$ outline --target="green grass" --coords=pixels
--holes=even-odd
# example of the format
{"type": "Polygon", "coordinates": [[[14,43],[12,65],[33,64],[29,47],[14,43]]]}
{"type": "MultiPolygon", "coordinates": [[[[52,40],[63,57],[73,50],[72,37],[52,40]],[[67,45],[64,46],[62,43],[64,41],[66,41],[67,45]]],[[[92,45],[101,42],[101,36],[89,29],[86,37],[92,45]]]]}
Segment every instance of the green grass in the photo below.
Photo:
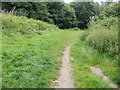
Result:
{"type": "Polygon", "coordinates": [[[91,21],[88,29],[82,36],[81,34],[81,40],[86,41],[88,45],[89,44],[92,47],[96,49],[102,53],[105,53],[112,57],[114,57],[114,58],[118,57],[119,52],[118,49],[118,23],[117,25],[118,21],[118,18],[116,17],[107,17],[103,19],[104,20],[99,19],[96,21],[91,21]]]}
{"type": "Polygon", "coordinates": [[[73,42],[76,37],[78,37],[79,33],[78,31],[74,31],[70,30],[70,31],[59,30],[57,26],[40,21],[39,20],[29,19],[23,16],[18,16],[6,14],[0,14],[0,19],[2,19],[2,47],[3,45],[2,52],[2,80],[3,78],[2,87],[5,88],[46,88],[51,87],[51,85],[52,81],[57,79],[58,75],[59,68],[61,65],[61,60],[63,53],[65,47],[73,42]]]}
{"type": "MultiPolygon", "coordinates": [[[[106,32],[103,38],[101,38],[101,35],[95,33],[97,33],[97,31],[96,31],[93,33],[94,30],[90,30],[92,32],[88,34],[88,33],[82,34],[82,31],[78,31],[79,29],[78,28],[70,29],[69,30],[59,30],[55,25],[52,25],[38,20],[40,20],[28,19],[28,18],[21,16],[8,15],[8,14],[0,14],[0,20],[2,18],[2,29],[4,30],[2,31],[3,35],[2,35],[2,42],[0,42],[0,43],[2,43],[2,80],[3,80],[2,85],[3,88],[48,88],[48,87],[51,87],[51,85],[53,80],[56,80],[58,78],[59,75],[58,71],[59,71],[61,65],[61,59],[63,54],[64,49],[68,45],[75,42],[75,44],[71,47],[71,57],[73,57],[75,59],[72,62],[73,64],[75,84],[78,88],[108,88],[108,82],[104,82],[102,81],[101,77],[97,76],[92,73],[89,68],[89,66],[95,66],[101,68],[103,72],[105,75],[108,75],[113,82],[118,83],[117,79],[118,79],[118,67],[117,67],[117,60],[115,58],[109,58],[110,57],[104,54],[101,54],[89,46],[87,45],[88,43],[81,41],[81,39],[85,40],[86,41],[86,37],[87,37],[88,42],[90,42],[92,45],[98,45],[98,48],[103,46],[104,47],[104,41],[106,41],[107,40],[109,42],[109,37],[112,37],[112,40],[113,42],[111,46],[117,46],[117,37],[113,37],[117,35],[116,33],[117,31],[114,31],[107,31],[108,33],[111,32],[111,34],[106,38],[106,32]],[[103,42],[103,45],[101,46],[99,45],[99,43],[103,42]],[[79,38],[79,34],[84,35],[83,36],[79,38]],[[114,31],[115,32],[115,34],[113,35],[113,33],[112,32],[114,31]],[[96,42],[92,43],[92,41],[96,41],[96,42]],[[101,40],[106,39],[104,41],[101,40]],[[89,36],[88,38],[87,36],[89,36]],[[96,36],[98,37],[96,38],[96,36]],[[114,44],[114,42],[116,43],[114,44]]],[[[111,23],[106,23],[107,26],[111,26],[111,23]]],[[[109,29],[111,29],[111,27],[108,27],[109,29]]],[[[112,19],[109,21],[114,20],[114,19],[112,19]]],[[[117,48],[112,51],[115,51],[117,48]]],[[[103,29],[103,28],[99,28],[99,29],[103,29]]],[[[113,26],[116,27],[116,25],[113,26]]],[[[99,32],[102,33],[102,31],[99,32]]],[[[104,31],[105,33],[106,31],[104,31]]],[[[102,24],[102,21],[101,21],[102,24]]],[[[98,26],[97,29],[98,29],[98,26]]],[[[108,43],[109,46],[109,43],[108,43]]],[[[1,79],[1,77],[0,78],[1,79]]]]}
{"type": "Polygon", "coordinates": [[[22,16],[17,16],[9,14],[0,14],[0,18],[2,21],[2,33],[5,35],[9,36],[22,35],[35,34],[33,33],[41,34],[41,31],[50,30],[57,30],[58,28],[57,26],[50,24],[47,23],[39,20],[35,20],[31,18],[27,19],[29,18],[22,16]]]}
{"type": "Polygon", "coordinates": [[[59,30],[55,31],[49,31],[43,32],[43,35],[32,35],[17,37],[11,37],[4,35],[3,36],[3,55],[2,60],[3,68],[3,77],[2,87],[5,88],[46,88],[51,87],[51,84],[53,80],[57,79],[59,75],[58,74],[59,68],[61,65],[61,59],[63,54],[64,48],[68,45],[72,43],[79,34],[79,31],[66,31],[59,30]]]}
{"type": "Polygon", "coordinates": [[[2,36],[0,31],[0,90],[2,87],[2,43],[1,45],[2,41],[2,36]]]}
{"type": "MultiPolygon", "coordinates": [[[[110,87],[107,82],[102,81],[102,78],[92,73],[90,69],[89,70],[89,66],[92,66],[101,68],[104,74],[110,77],[110,78],[114,83],[118,83],[118,63],[117,65],[118,61],[116,59],[108,57],[107,55],[103,54],[100,53],[89,46],[84,42],[79,39],[78,39],[74,45],[72,46],[71,51],[71,57],[75,58],[71,61],[73,65],[73,70],[74,74],[75,84],[78,88],[110,88],[110,87]]],[[[82,35],[82,32],[81,33],[82,35]]]]}

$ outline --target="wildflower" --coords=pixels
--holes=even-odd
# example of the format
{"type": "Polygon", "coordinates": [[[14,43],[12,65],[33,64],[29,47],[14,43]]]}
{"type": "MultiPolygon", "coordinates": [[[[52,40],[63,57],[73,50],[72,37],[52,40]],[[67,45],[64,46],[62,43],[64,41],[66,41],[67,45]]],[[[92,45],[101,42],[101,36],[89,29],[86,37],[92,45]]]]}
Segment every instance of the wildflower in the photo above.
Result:
{"type": "Polygon", "coordinates": [[[0,11],[1,13],[5,13],[5,10],[0,9],[0,11]]]}
{"type": "Polygon", "coordinates": [[[13,14],[14,14],[15,6],[12,11],[9,11],[0,9],[1,14],[2,13],[13,14]]]}

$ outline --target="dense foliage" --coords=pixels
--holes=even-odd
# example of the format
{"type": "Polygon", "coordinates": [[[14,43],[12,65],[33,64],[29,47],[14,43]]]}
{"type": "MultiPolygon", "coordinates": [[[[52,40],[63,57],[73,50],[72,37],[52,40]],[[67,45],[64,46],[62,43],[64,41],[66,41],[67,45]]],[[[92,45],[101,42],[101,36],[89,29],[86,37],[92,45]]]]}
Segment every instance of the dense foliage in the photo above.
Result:
{"type": "Polygon", "coordinates": [[[47,7],[45,3],[36,2],[38,3],[34,2],[6,2],[2,4],[2,8],[9,11],[10,10],[14,9],[15,7],[14,14],[19,15],[25,16],[30,18],[37,19],[48,22],[50,22],[52,21],[48,18],[50,14],[49,13],[47,10],[47,7]]]}
{"type": "Polygon", "coordinates": [[[120,39],[118,36],[118,20],[119,14],[118,10],[120,10],[120,8],[118,4],[116,3],[106,3],[103,5],[101,5],[101,6],[96,3],[94,3],[94,10],[95,16],[91,17],[88,27],[88,29],[82,33],[81,32],[80,38],[73,46],[73,47],[71,50],[71,55],[74,59],[73,61],[72,59],[74,76],[76,86],[82,88],[110,88],[107,83],[105,83],[100,79],[96,76],[93,76],[89,68],[91,66],[97,67],[102,69],[103,73],[108,76],[109,76],[110,79],[117,84],[120,85],[120,75],[117,73],[119,73],[118,58],[119,52],[118,47],[118,43],[120,39]]]}
{"type": "Polygon", "coordinates": [[[61,28],[71,28],[75,26],[75,23],[74,23],[76,19],[75,13],[73,9],[73,7],[72,9],[69,5],[62,3],[58,2],[60,3],[56,2],[57,3],[52,2],[51,3],[47,3],[49,13],[51,14],[50,18],[52,19],[55,24],[61,28]]]}
{"type": "Polygon", "coordinates": [[[9,14],[2,14],[1,16],[0,14],[0,18],[2,18],[2,25],[3,29],[2,27],[3,33],[2,31],[3,34],[8,36],[12,36],[16,34],[19,34],[17,35],[22,34],[23,35],[24,34],[28,34],[36,32],[36,33],[40,33],[41,31],[48,30],[53,30],[58,29],[57,26],[50,24],[46,23],[42,21],[31,19],[26,18],[28,17],[20,16],[9,15],[11,14],[7,15],[9,14]]]}
{"type": "Polygon", "coordinates": [[[102,12],[101,13],[104,18],[105,16],[108,17],[112,16],[115,17],[120,15],[120,7],[119,3],[112,3],[104,7],[102,12]]]}
{"type": "Polygon", "coordinates": [[[118,10],[118,5],[116,3],[112,3],[110,4],[106,6],[105,5],[103,9],[100,14],[101,15],[98,15],[92,18],[91,19],[89,26],[89,27],[88,31],[84,33],[81,37],[81,39],[86,41],[89,45],[98,50],[101,52],[105,52],[109,54],[110,56],[114,57],[118,56],[118,52],[119,54],[118,49],[118,15],[119,17],[118,10]]]}
{"type": "Polygon", "coordinates": [[[50,2],[52,3],[46,2],[4,2],[3,5],[3,10],[5,9],[9,11],[13,9],[15,9],[14,12],[16,15],[20,15],[25,16],[29,18],[33,18],[39,20],[40,20],[57,25],[60,28],[72,28],[76,27],[81,28],[83,29],[89,27],[86,25],[88,25],[90,18],[90,17],[94,15],[93,3],[77,3],[67,4],[63,2],[50,2]]]}
{"type": "Polygon", "coordinates": [[[90,17],[94,15],[93,3],[88,2],[84,3],[86,2],[78,3],[79,2],[75,3],[72,3],[71,6],[72,7],[74,8],[76,17],[77,18],[76,21],[77,25],[76,23],[77,26],[75,27],[78,27],[82,29],[89,27],[88,26],[88,22],[89,24],[90,17]]]}

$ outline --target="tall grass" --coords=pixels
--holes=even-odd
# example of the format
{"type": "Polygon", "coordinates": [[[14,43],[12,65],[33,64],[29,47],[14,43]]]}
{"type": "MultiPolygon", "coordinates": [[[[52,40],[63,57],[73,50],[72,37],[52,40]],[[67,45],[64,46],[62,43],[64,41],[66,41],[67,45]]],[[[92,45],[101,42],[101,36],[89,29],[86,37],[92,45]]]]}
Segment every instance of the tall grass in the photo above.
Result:
{"type": "Polygon", "coordinates": [[[46,23],[42,21],[31,19],[26,18],[28,17],[20,16],[16,16],[9,14],[2,14],[1,13],[0,18],[2,18],[2,25],[3,29],[2,27],[3,34],[7,35],[8,36],[12,36],[16,34],[22,34],[22,35],[26,34],[30,34],[35,32],[37,33],[41,31],[48,30],[56,30],[58,29],[57,26],[50,24],[46,23]]]}
{"type": "Polygon", "coordinates": [[[93,26],[93,23],[91,23],[91,25],[89,29],[87,30],[89,31],[87,31],[81,35],[81,40],[84,40],[85,41],[92,47],[103,53],[106,53],[113,57],[117,57],[118,55],[118,33],[117,26],[116,22],[113,22],[118,19],[114,18],[113,18],[109,20],[109,18],[102,20],[98,20],[95,25],[95,21],[93,26]],[[114,31],[113,29],[114,27],[114,31]]]}
{"type": "MultiPolygon", "coordinates": [[[[85,42],[79,39],[79,41],[78,39],[72,47],[71,50],[71,58],[72,56],[73,60],[71,60],[73,68],[74,78],[76,87],[79,88],[113,88],[111,87],[110,87],[108,82],[102,80],[102,78],[92,73],[92,72],[89,67],[92,66],[96,67],[101,68],[101,69],[105,75],[109,76],[110,78],[113,82],[118,84],[118,64],[117,66],[118,61],[117,59],[108,57],[107,55],[100,53],[96,50],[94,49],[85,42]]],[[[82,33],[81,34],[82,36],[82,33]]]]}
{"type": "MultiPolygon", "coordinates": [[[[74,48],[83,47],[87,49],[86,52],[85,50],[78,52],[83,56],[79,56],[78,55],[78,59],[75,53],[78,53],[74,51],[73,56],[75,57],[74,64],[75,66],[79,65],[78,62],[84,63],[85,65],[85,62],[87,66],[91,66],[101,67],[103,71],[106,75],[110,77],[110,79],[118,84],[120,81],[118,81],[118,57],[119,53],[118,48],[118,18],[114,17],[112,17],[106,18],[105,16],[103,20],[91,21],[90,26],[89,24],[89,29],[84,32],[80,35],[80,39],[79,43],[82,43],[81,41],[85,41],[85,44],[83,46],[81,46],[78,43],[79,46],[75,45],[74,48]],[[80,60],[79,57],[82,60],[77,62],[76,60],[80,60]],[[94,49],[88,49],[88,48],[92,47],[94,49]],[[86,54],[86,55],[83,54],[87,53],[86,54]],[[85,45],[86,43],[86,46],[84,46],[85,45]],[[89,45],[90,47],[88,47],[89,45]],[[96,51],[97,49],[97,53],[96,51]],[[94,53],[93,51],[94,50],[94,53]],[[98,53],[99,52],[101,53],[98,53]]],[[[77,81],[77,86],[79,86],[82,84],[78,85],[78,84],[82,82],[77,81]]],[[[74,72],[76,73],[78,71],[76,67],[74,72]]],[[[104,87],[104,86],[96,86],[99,87],[104,87]]],[[[76,74],[75,77],[78,77],[76,74]]],[[[86,83],[85,86],[86,87],[87,87],[86,83]]],[[[95,86],[91,86],[89,87],[93,87],[95,86]]],[[[84,70],[83,72],[85,72],[84,70]]],[[[79,72],[78,74],[80,74],[79,72]]],[[[81,78],[83,78],[82,76],[81,78]]],[[[99,85],[101,85],[100,83],[99,85]]],[[[83,82],[84,84],[84,81],[83,82]]]]}

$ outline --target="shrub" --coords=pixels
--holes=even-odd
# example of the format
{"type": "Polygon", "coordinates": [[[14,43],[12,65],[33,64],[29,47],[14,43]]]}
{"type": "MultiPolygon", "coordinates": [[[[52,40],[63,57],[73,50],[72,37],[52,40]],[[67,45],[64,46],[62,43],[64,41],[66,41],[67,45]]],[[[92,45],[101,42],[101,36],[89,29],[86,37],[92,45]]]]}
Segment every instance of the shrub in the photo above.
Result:
{"type": "Polygon", "coordinates": [[[93,29],[94,28],[95,29],[104,28],[112,30],[117,30],[118,28],[118,18],[116,17],[111,17],[107,18],[109,17],[104,17],[103,21],[102,19],[101,21],[99,18],[95,17],[93,18],[92,18],[91,22],[89,24],[89,28],[93,29]],[[97,20],[95,19],[97,18],[97,20]]]}
{"type": "Polygon", "coordinates": [[[116,57],[117,54],[118,56],[118,23],[117,25],[118,21],[118,18],[116,17],[109,17],[107,18],[102,19],[104,20],[99,20],[99,19],[96,21],[91,21],[91,23],[90,23],[88,31],[84,32],[81,36],[81,40],[83,40],[87,42],[88,44],[89,45],[94,48],[103,53],[104,52],[108,53],[110,56],[115,57],[116,57]]]}
{"type": "Polygon", "coordinates": [[[80,36],[80,38],[83,42],[85,40],[89,33],[88,32],[83,32],[80,36]]]}
{"type": "Polygon", "coordinates": [[[120,13],[119,12],[120,7],[118,3],[112,3],[110,4],[105,7],[101,13],[104,14],[102,15],[108,17],[111,16],[119,16],[120,13]]]}
{"type": "Polygon", "coordinates": [[[2,24],[3,34],[8,35],[6,36],[10,36],[18,33],[23,35],[24,34],[30,34],[35,32],[36,31],[50,30],[54,30],[58,29],[57,26],[50,24],[46,23],[42,21],[32,19],[28,19],[27,17],[22,16],[18,16],[7,14],[2,14],[1,13],[0,18],[2,18],[2,24]]]}
{"type": "Polygon", "coordinates": [[[81,30],[77,27],[74,27],[76,28],[73,28],[73,30],[78,30],[76,31],[81,30]]]}
{"type": "Polygon", "coordinates": [[[96,49],[102,52],[108,52],[109,54],[113,56],[118,54],[118,31],[112,31],[103,29],[101,30],[94,30],[91,32],[89,34],[86,38],[86,42],[91,46],[96,49]]]}

